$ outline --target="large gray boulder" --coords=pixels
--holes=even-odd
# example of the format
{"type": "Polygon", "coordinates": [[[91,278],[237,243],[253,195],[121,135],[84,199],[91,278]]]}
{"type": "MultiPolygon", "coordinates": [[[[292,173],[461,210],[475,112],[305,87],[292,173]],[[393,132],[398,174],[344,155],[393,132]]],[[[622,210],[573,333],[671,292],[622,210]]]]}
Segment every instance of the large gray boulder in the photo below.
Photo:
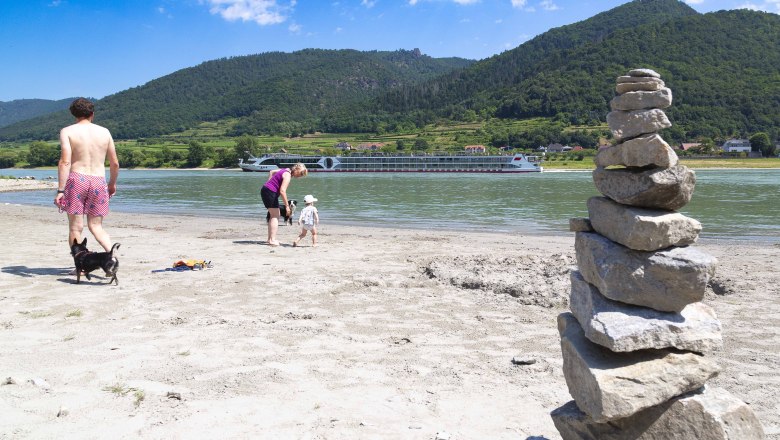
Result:
{"type": "Polygon", "coordinates": [[[630,416],[642,410],[662,403],[672,398],[697,389],[704,385],[707,380],[717,375],[719,368],[712,360],[694,353],[671,350],[645,350],[628,353],[616,353],[589,341],[585,336],[575,317],[568,312],[558,316],[558,326],[561,337],[564,376],[570,393],[580,409],[598,423],[619,419],[630,416]]]}
{"type": "Polygon", "coordinates": [[[626,111],[657,108],[663,109],[671,106],[673,98],[671,90],[665,87],[655,91],[636,91],[624,93],[613,98],[610,103],[611,110],[626,111]]]}
{"type": "Polygon", "coordinates": [[[720,349],[722,345],[721,325],[714,312],[710,307],[700,302],[689,304],[680,312],[662,312],[649,308],[630,305],[611,300],[601,295],[595,287],[587,283],[577,270],[570,273],[571,282],[570,309],[582,327],[586,337],[591,341],[616,352],[628,352],[647,349],[659,349],[670,348],[705,353],[720,349]]]}
{"type": "Polygon", "coordinates": [[[644,169],[640,168],[606,169],[599,167],[594,170],[592,174],[595,186],[601,194],[621,204],[649,208],[665,209],[673,211],[684,207],[691,199],[695,186],[696,180],[694,171],[684,166],[680,165],[668,168],[656,168],[644,169]]]}
{"type": "Polygon", "coordinates": [[[587,203],[591,225],[594,230],[604,236],[631,249],[637,250],[652,251],[673,246],[684,246],[694,243],[697,239],[702,228],[701,223],[693,218],[671,211],[634,207],[617,203],[605,197],[591,197],[587,203]]]}
{"type": "Polygon", "coordinates": [[[635,91],[655,91],[660,90],[665,87],[664,81],[659,78],[651,77],[621,76],[617,78],[616,91],[618,94],[622,94],[635,91]]]}
{"type": "Polygon", "coordinates": [[[657,133],[645,136],[641,136],[610,147],[600,149],[595,157],[594,161],[597,167],[604,167],[620,165],[627,167],[642,167],[653,166],[663,168],[669,168],[677,165],[678,161],[678,157],[672,148],[657,133]]]}
{"type": "Polygon", "coordinates": [[[662,311],[681,312],[687,305],[703,299],[707,283],[714,274],[717,263],[717,258],[690,247],[675,247],[653,252],[632,250],[614,242],[596,233],[584,232],[577,232],[575,240],[576,257],[580,272],[585,280],[596,287],[600,293],[610,299],[629,304],[647,307],[662,311]]]}
{"type": "Polygon", "coordinates": [[[551,416],[556,427],[564,440],[668,440],[672,439],[685,440],[691,439],[702,440],[759,440],[764,438],[763,429],[758,419],[748,405],[731,395],[724,389],[705,387],[704,388],[639,412],[629,417],[604,423],[597,423],[578,408],[575,402],[571,401],[553,411],[551,416]]]}
{"type": "Polygon", "coordinates": [[[654,133],[672,126],[665,113],[659,109],[648,109],[644,110],[624,111],[613,111],[607,114],[607,122],[614,138],[619,141],[625,139],[630,139],[645,134],[654,133]]]}

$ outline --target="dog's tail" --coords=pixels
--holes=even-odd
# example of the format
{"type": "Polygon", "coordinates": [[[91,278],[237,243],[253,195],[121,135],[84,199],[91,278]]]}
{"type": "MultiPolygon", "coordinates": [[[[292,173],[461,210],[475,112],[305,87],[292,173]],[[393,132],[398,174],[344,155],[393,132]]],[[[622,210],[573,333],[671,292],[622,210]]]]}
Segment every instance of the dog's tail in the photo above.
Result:
{"type": "Polygon", "coordinates": [[[119,243],[115,243],[112,247],[110,251],[109,252],[111,255],[112,256],[115,249],[117,249],[122,245],[119,243]]]}

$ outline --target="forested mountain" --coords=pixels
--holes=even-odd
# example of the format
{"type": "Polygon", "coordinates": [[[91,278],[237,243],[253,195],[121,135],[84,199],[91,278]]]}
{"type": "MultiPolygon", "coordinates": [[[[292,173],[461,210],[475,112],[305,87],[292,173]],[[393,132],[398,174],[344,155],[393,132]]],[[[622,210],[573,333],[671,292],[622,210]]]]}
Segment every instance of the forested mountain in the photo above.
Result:
{"type": "MultiPolygon", "coordinates": [[[[309,49],[291,53],[275,52],[208,61],[99,100],[96,105],[100,123],[110,129],[117,138],[132,138],[166,134],[190,128],[202,121],[212,121],[224,118],[246,118],[237,128],[242,132],[279,131],[284,132],[313,126],[321,116],[338,108],[365,108],[371,99],[380,93],[400,86],[433,78],[456,68],[468,66],[474,61],[457,58],[434,58],[421,54],[419,50],[386,52],[370,51],[309,49]]],[[[33,119],[0,130],[0,138],[11,139],[27,138],[44,139],[54,137],[61,126],[71,119],[68,113],[33,119]]]]}
{"type": "MultiPolygon", "coordinates": [[[[544,73],[552,63],[553,69],[564,68],[570,63],[577,64],[577,60],[564,57],[567,51],[584,46],[597,46],[618,31],[652,23],[665,23],[679,17],[698,15],[692,8],[677,0],[636,0],[577,23],[553,29],[513,49],[479,62],[469,68],[454,72],[417,86],[405,87],[395,91],[388,91],[380,100],[380,110],[403,112],[424,109],[442,109],[452,105],[478,108],[493,104],[506,93],[510,93],[515,86],[525,80],[544,73]]],[[[579,84],[571,83],[571,87],[581,88],[579,84]]]]}
{"type": "MultiPolygon", "coordinates": [[[[549,117],[560,126],[604,123],[614,91],[615,78],[633,68],[644,67],[658,71],[674,93],[674,104],[667,112],[674,125],[665,135],[672,141],[709,137],[747,136],[756,132],[767,132],[773,140],[780,136],[780,15],[746,10],[700,14],[678,0],[635,0],[581,22],[551,30],[516,48],[476,63],[460,59],[432,59],[416,51],[370,52],[313,49],[290,53],[273,53],[209,61],[98,101],[99,121],[112,130],[117,138],[135,138],[181,131],[203,121],[236,118],[231,134],[259,133],[296,134],[313,131],[338,132],[407,132],[435,122],[486,121],[495,118],[516,119],[549,117]]],[[[25,121],[0,129],[0,139],[53,138],[61,126],[72,120],[66,112],[25,121]]],[[[506,139],[521,144],[530,137],[510,133],[506,139]]]]}
{"type": "Polygon", "coordinates": [[[56,100],[34,99],[23,99],[4,102],[0,101],[0,127],[4,127],[20,121],[26,120],[34,117],[51,113],[67,109],[74,98],[66,98],[68,99],[56,100]]]}
{"type": "Polygon", "coordinates": [[[780,15],[744,10],[699,14],[677,0],[636,0],[582,22],[552,30],[512,50],[426,83],[389,92],[378,98],[371,114],[384,114],[383,118],[388,121],[450,119],[462,117],[466,112],[501,118],[552,117],[571,124],[585,124],[604,120],[614,93],[615,78],[632,68],[645,67],[657,70],[674,93],[675,102],[667,112],[675,125],[667,134],[673,141],[700,136],[721,137],[764,131],[780,135],[780,43],[780,15]]]}
{"type": "Polygon", "coordinates": [[[616,76],[635,66],[649,67],[659,72],[674,94],[674,104],[666,111],[675,126],[666,133],[674,140],[703,136],[715,138],[736,135],[746,136],[757,131],[771,132],[775,139],[780,133],[780,38],[780,15],[744,10],[719,12],[677,19],[667,23],[652,24],[619,31],[598,45],[587,45],[561,54],[562,59],[571,59],[577,62],[561,63],[552,57],[540,65],[540,74],[522,82],[510,93],[498,97],[496,115],[503,117],[523,117],[542,114],[564,116],[581,123],[590,111],[603,118],[608,110],[608,102],[614,94],[614,81],[616,76]],[[538,108],[537,112],[521,109],[538,108]]]}

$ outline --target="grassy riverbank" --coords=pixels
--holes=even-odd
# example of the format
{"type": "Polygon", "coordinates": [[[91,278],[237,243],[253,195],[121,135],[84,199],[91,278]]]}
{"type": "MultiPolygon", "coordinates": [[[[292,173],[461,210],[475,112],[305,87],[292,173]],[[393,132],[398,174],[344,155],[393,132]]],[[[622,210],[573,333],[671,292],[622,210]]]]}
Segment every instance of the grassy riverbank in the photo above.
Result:
{"type": "MultiPolygon", "coordinates": [[[[780,168],[780,158],[717,158],[711,159],[691,158],[680,158],[680,164],[684,165],[690,168],[695,169],[722,168],[720,169],[776,169],[780,168]]],[[[552,161],[544,161],[542,164],[545,170],[590,170],[595,169],[592,157],[586,157],[581,160],[572,159],[570,160],[564,159],[552,161]]],[[[154,169],[195,169],[193,168],[184,168],[163,167],[154,169]]],[[[56,167],[38,167],[37,169],[56,169],[56,167]]],[[[13,178],[15,177],[0,175],[0,178],[13,178]]],[[[146,169],[143,166],[136,169],[146,169]]],[[[196,168],[199,169],[209,169],[207,168],[196,168]]]]}
{"type": "Polygon", "coordinates": [[[780,168],[780,158],[759,158],[751,159],[745,158],[723,159],[691,159],[681,158],[681,163],[684,165],[694,169],[699,168],[780,168]]]}
{"type": "MultiPolygon", "coordinates": [[[[507,154],[502,150],[489,145],[496,145],[496,139],[506,139],[505,144],[516,144],[508,137],[508,133],[532,133],[539,135],[526,145],[546,145],[553,135],[567,135],[570,139],[570,145],[595,145],[607,142],[608,127],[604,124],[592,126],[563,126],[547,118],[534,118],[520,121],[497,121],[455,124],[440,126],[431,125],[421,130],[404,133],[312,133],[291,137],[270,135],[230,137],[225,134],[233,127],[230,121],[206,122],[194,129],[155,138],[123,140],[115,141],[122,167],[174,169],[191,168],[195,162],[202,168],[236,167],[239,156],[250,150],[255,156],[266,153],[317,154],[332,156],[343,154],[336,146],[343,143],[357,149],[373,146],[384,154],[463,153],[465,145],[486,145],[488,154],[507,154]],[[590,143],[580,143],[575,138],[589,139],[590,143]],[[194,144],[198,154],[190,154],[194,144]]],[[[0,143],[0,166],[13,166],[25,169],[31,165],[55,165],[59,157],[59,147],[56,140],[46,142],[16,143],[0,143]]],[[[702,158],[681,158],[681,164],[694,168],[780,168],[780,158],[757,159],[732,157],[702,158]]],[[[596,168],[593,162],[596,151],[591,148],[567,153],[552,153],[545,155],[543,165],[548,170],[588,170],[596,168]]],[[[515,150],[531,155],[542,155],[533,149],[515,150]]]]}

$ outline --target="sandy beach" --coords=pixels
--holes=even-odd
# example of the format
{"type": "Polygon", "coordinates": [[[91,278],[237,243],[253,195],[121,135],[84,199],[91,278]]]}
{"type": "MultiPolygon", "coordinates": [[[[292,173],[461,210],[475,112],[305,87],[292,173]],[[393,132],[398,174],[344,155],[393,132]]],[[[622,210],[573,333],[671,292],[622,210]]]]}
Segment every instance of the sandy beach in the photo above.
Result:
{"type": "MultiPolygon", "coordinates": [[[[570,269],[575,263],[572,233],[553,236],[466,233],[321,225],[319,246],[313,249],[307,237],[298,248],[290,246],[298,227],[280,226],[281,247],[264,246],[265,226],[261,221],[112,213],[104,221],[113,241],[121,243],[119,285],[107,285],[101,274],[75,285],[73,261],[66,244],[67,219],[54,208],[0,205],[0,227],[7,232],[0,273],[0,378],[5,385],[0,386],[0,438],[264,438],[287,439],[437,439],[559,439],[548,412],[570,400],[560,367],[562,363],[555,317],[567,308],[570,269]],[[178,259],[210,260],[214,267],[197,271],[164,271],[178,259]],[[513,364],[513,358],[527,360],[529,365],[513,364]]],[[[780,259],[780,246],[757,243],[710,241],[695,245],[721,261],[705,301],[715,309],[724,327],[724,349],[714,354],[724,370],[712,382],[752,405],[770,439],[780,439],[780,279],[775,266],[780,259]]],[[[98,246],[88,234],[92,251],[98,246]]]]}
{"type": "Polygon", "coordinates": [[[13,179],[0,179],[0,192],[21,191],[30,191],[52,189],[57,189],[57,182],[53,180],[41,180],[29,179],[15,178],[13,179]]]}

